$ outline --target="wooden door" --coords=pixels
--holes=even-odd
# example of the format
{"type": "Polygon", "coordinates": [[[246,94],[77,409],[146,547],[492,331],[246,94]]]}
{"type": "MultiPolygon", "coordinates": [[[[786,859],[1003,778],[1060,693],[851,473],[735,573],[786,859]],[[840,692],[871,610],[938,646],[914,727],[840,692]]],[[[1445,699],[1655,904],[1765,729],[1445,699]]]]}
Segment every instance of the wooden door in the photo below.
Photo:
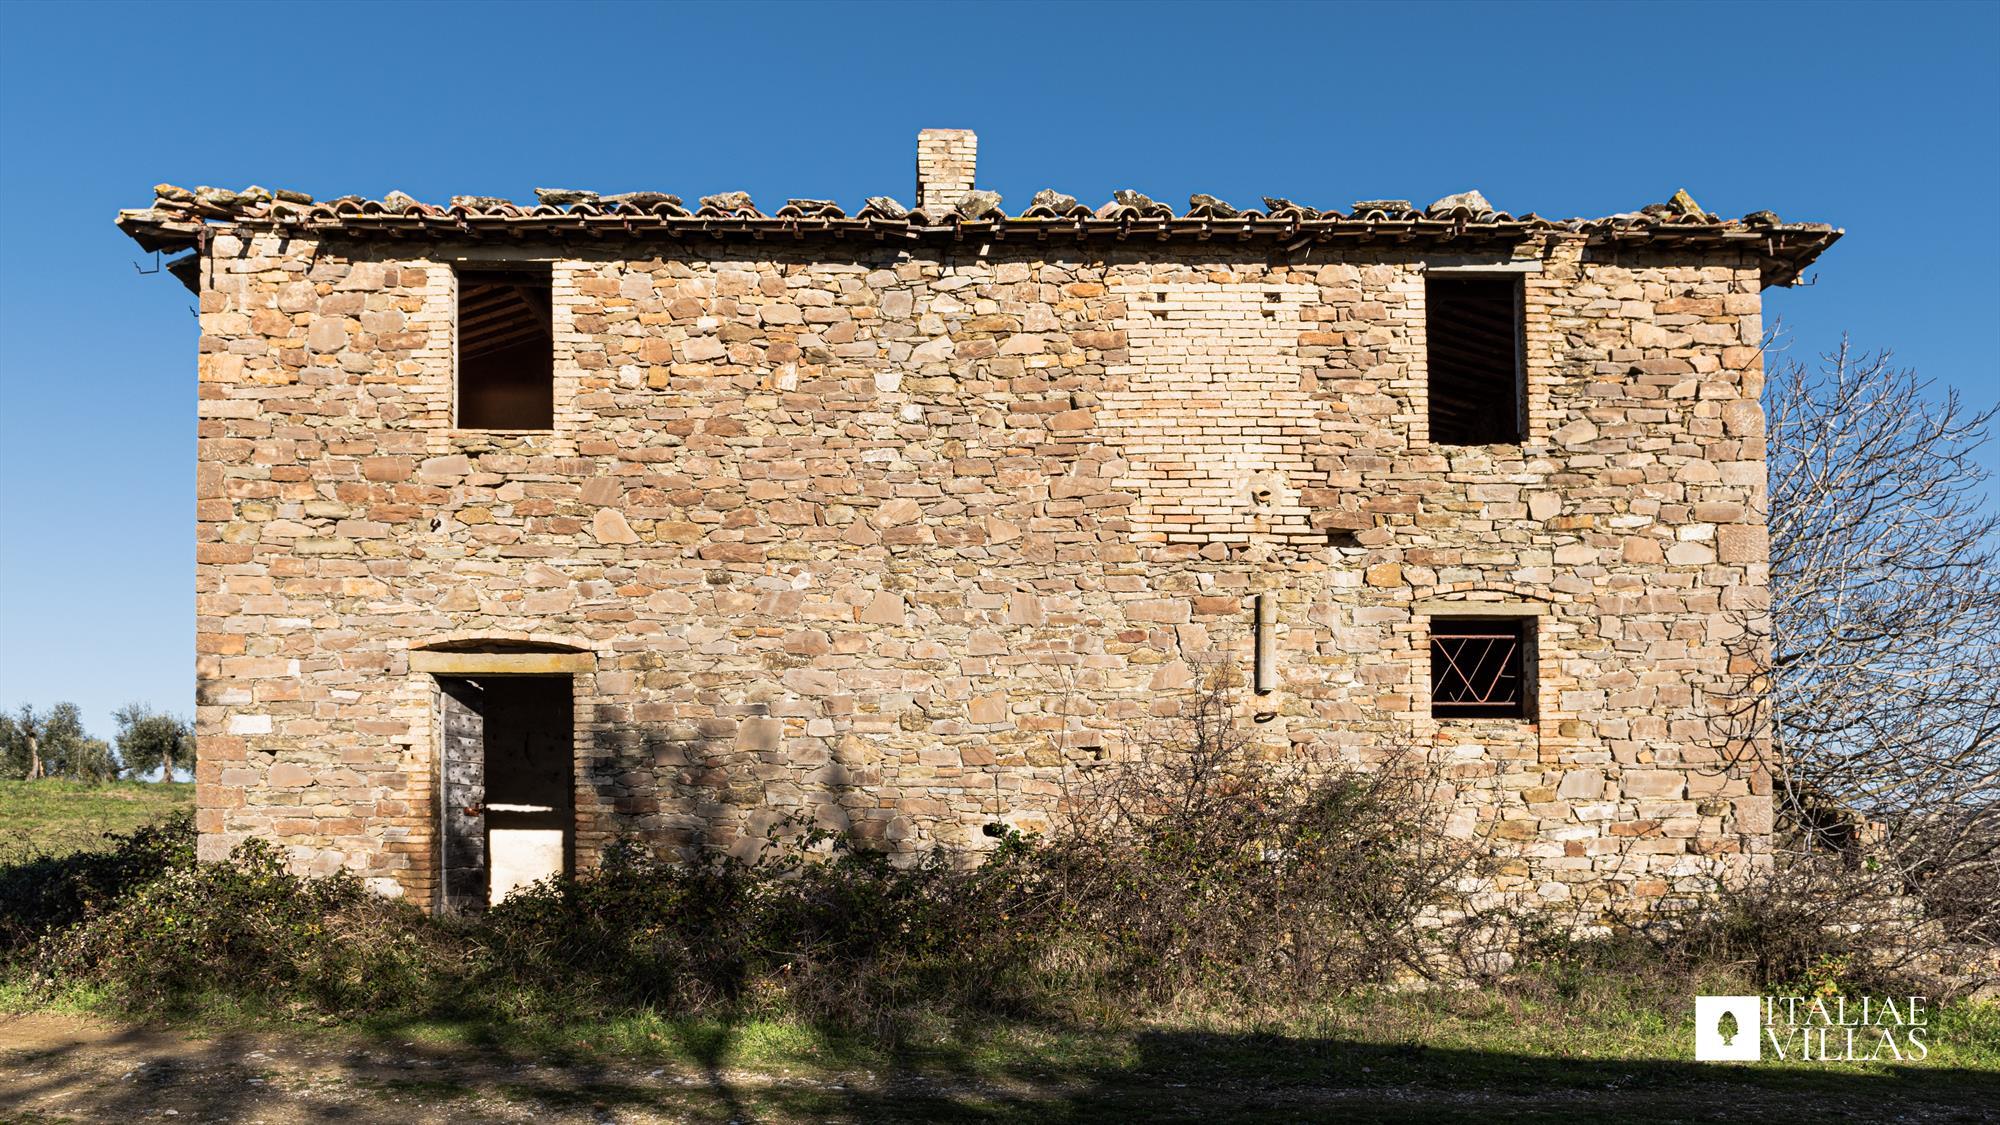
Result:
{"type": "Polygon", "coordinates": [[[488,898],[487,830],[484,807],[486,802],[485,701],[480,685],[466,678],[440,676],[442,751],[440,802],[442,853],[442,907],[447,910],[477,909],[485,906],[488,898]]]}

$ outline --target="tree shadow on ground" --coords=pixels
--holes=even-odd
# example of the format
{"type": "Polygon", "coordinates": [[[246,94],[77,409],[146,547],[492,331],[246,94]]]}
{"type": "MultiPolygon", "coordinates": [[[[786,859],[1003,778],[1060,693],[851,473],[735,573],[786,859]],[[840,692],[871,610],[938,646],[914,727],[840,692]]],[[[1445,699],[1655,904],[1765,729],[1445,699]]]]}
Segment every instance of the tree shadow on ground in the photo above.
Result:
{"type": "Polygon", "coordinates": [[[994,1062],[973,1039],[935,1044],[871,1069],[753,1070],[728,1067],[732,1033],[727,1027],[684,1037],[673,1065],[632,1058],[526,1057],[490,1048],[438,1046],[393,1037],[290,1035],[278,1030],[233,1031],[202,1040],[163,1030],[129,1027],[33,1046],[14,1034],[0,1060],[0,1102],[22,1120],[154,1118],[173,1108],[181,1121],[350,1121],[475,1120],[792,1122],[1065,1121],[1115,1120],[1264,1122],[1308,1120],[1554,1122],[1618,1119],[1632,1123],[1801,1119],[1795,1115],[1930,1122],[1985,1122],[2000,1112],[2000,1074],[1910,1063],[1878,1073],[1637,1059],[1578,1059],[1279,1035],[1152,1031],[1133,1035],[1122,1058],[1076,1064],[1058,1052],[994,1062]]]}

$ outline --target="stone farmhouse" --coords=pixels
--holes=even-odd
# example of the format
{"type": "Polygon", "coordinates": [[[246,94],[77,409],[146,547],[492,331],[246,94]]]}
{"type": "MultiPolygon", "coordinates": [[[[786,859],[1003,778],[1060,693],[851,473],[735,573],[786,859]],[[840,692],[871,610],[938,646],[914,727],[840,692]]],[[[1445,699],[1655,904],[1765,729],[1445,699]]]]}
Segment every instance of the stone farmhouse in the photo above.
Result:
{"type": "Polygon", "coordinates": [[[975,136],[937,129],[919,136],[915,204],[794,199],[766,214],[747,196],[540,190],[536,206],[477,196],[430,203],[165,186],[117,223],[199,295],[197,522],[198,815],[203,855],[219,858],[246,836],[278,841],[302,871],[354,870],[379,890],[441,908],[481,905],[544,873],[587,866],[620,835],[672,849],[753,852],[777,818],[801,813],[896,850],[984,847],[988,825],[1046,826],[1068,775],[1127,753],[1219,669],[1234,669],[1244,730],[1273,755],[1313,748],[1365,761],[1400,747],[1436,756],[1450,779],[1450,831],[1503,852],[1496,890],[1540,902],[1643,902],[1768,856],[1771,786],[1731,715],[1753,680],[1767,584],[1760,292],[1795,280],[1841,232],[1763,212],[1723,221],[1687,196],[1604,219],[1555,221],[1497,211],[1473,191],[1421,208],[1386,199],[1328,212],[1277,198],[1252,211],[1200,194],[1181,212],[1128,190],[1096,209],[1049,190],[1014,214],[975,184],[975,136]]]}

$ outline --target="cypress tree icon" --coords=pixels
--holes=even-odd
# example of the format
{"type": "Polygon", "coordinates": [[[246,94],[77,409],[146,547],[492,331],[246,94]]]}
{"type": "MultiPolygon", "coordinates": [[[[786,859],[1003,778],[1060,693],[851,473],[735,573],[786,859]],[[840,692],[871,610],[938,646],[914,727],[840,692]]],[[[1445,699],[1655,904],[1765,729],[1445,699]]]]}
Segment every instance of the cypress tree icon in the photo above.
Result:
{"type": "Polygon", "coordinates": [[[1701,996],[1696,998],[1695,1055],[1699,1061],[1756,1061],[1761,1055],[1762,1023],[1759,998],[1752,996],[1701,996]]]}

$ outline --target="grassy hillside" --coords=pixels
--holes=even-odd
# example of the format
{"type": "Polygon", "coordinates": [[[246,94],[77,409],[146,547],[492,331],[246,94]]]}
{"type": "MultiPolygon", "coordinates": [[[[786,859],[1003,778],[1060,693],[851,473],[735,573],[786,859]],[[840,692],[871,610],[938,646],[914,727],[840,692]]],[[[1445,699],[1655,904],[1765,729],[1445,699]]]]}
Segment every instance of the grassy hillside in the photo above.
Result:
{"type": "Polygon", "coordinates": [[[105,832],[124,832],[193,805],[192,783],[157,784],[131,781],[99,785],[65,780],[9,781],[0,781],[0,864],[40,852],[59,854],[100,849],[105,832]]]}

